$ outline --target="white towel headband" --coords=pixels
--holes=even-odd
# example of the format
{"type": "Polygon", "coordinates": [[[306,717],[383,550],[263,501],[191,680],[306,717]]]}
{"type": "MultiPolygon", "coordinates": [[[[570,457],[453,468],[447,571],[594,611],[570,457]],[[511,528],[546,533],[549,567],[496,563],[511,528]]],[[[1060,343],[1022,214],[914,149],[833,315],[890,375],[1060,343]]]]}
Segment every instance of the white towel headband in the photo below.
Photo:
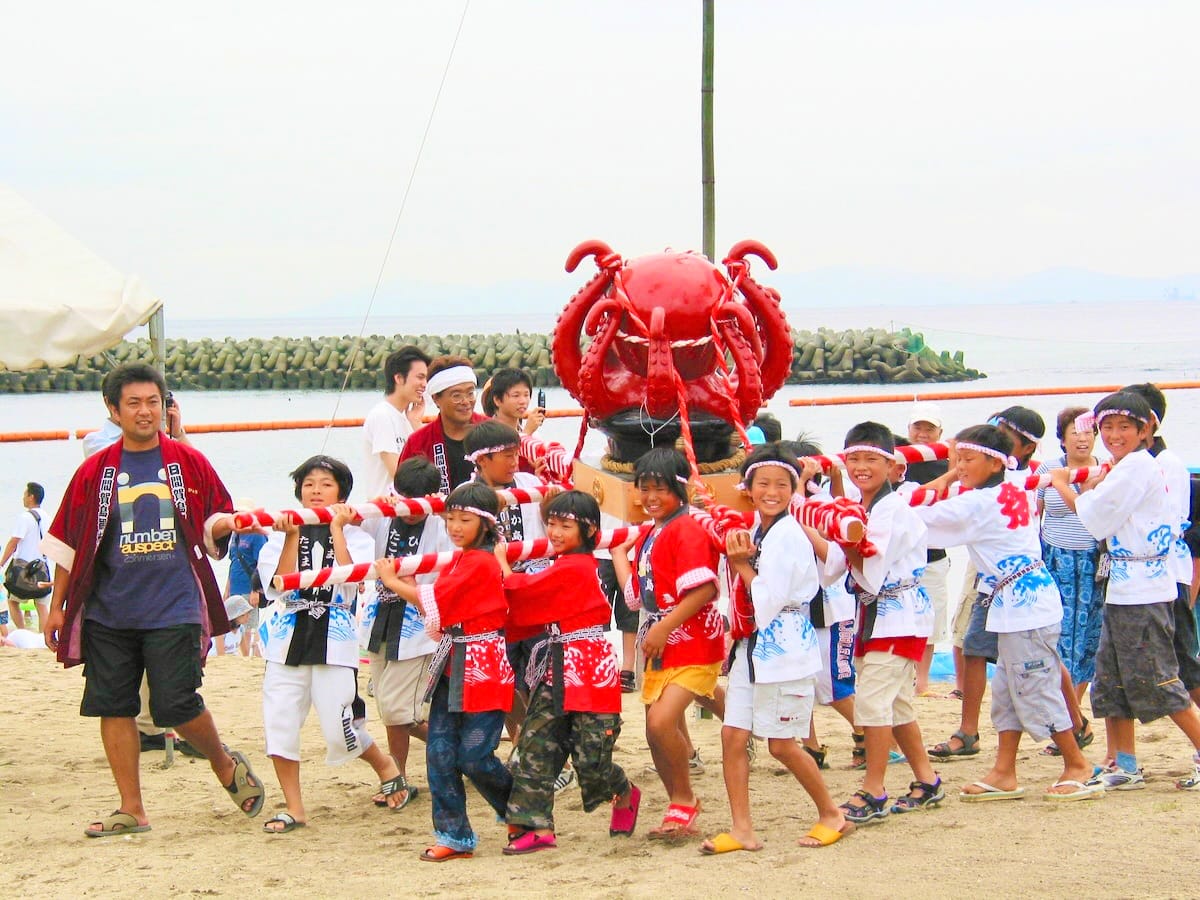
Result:
{"type": "Polygon", "coordinates": [[[428,379],[426,386],[426,392],[432,397],[451,387],[462,384],[470,384],[474,387],[478,385],[476,374],[473,369],[467,366],[457,365],[439,371],[428,379]]]}

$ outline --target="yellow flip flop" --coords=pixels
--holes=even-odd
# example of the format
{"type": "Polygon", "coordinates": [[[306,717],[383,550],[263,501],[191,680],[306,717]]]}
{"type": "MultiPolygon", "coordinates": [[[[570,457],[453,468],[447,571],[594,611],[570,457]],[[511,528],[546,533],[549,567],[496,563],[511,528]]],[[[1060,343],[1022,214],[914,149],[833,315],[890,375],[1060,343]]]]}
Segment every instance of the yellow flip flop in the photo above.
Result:
{"type": "Polygon", "coordinates": [[[762,845],[752,846],[744,844],[729,833],[720,833],[704,843],[700,849],[701,854],[714,855],[737,851],[757,852],[762,849],[762,845]]]}
{"type": "Polygon", "coordinates": [[[811,849],[829,846],[837,842],[855,830],[855,825],[848,820],[841,829],[834,829],[819,822],[815,824],[805,836],[819,842],[816,846],[797,842],[799,846],[811,849]]]}

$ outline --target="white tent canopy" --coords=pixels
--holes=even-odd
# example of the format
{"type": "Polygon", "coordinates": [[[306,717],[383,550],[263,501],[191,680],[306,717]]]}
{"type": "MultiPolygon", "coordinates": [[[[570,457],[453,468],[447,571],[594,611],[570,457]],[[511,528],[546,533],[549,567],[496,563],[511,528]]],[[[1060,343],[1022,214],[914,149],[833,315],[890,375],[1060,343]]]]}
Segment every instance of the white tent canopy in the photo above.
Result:
{"type": "Polygon", "coordinates": [[[68,364],[78,355],[93,355],[114,346],[134,327],[145,324],[162,303],[134,276],[123,275],[4,185],[0,183],[0,363],[10,370],[28,369],[43,363],[53,367],[68,364]]]}

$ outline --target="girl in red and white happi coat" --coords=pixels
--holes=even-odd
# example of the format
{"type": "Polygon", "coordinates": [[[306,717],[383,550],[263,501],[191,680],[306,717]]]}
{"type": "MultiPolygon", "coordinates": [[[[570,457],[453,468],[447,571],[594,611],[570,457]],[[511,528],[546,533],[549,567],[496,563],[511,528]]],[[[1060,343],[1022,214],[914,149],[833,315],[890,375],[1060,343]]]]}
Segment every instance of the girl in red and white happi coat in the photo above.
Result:
{"type": "Polygon", "coordinates": [[[570,755],[577,773],[586,812],[612,800],[610,836],[631,835],[636,823],[640,792],[612,760],[612,751],[621,729],[621,695],[616,654],[605,634],[611,610],[600,587],[594,550],[600,522],[600,508],[591,496],[576,490],[554,496],[544,513],[548,538],[557,557],[550,567],[534,574],[513,574],[500,543],[495,551],[505,576],[504,586],[509,605],[508,640],[518,640],[535,633],[546,635],[533,648],[528,666],[529,706],[521,731],[506,819],[510,828],[510,842],[503,853],[517,855],[556,847],[553,813],[555,779],[570,755]]]}
{"type": "Polygon", "coordinates": [[[478,841],[467,816],[463,776],[467,776],[498,815],[504,816],[512,781],[511,773],[495,755],[506,713],[512,706],[514,676],[507,658],[503,632],[508,612],[499,565],[491,551],[497,537],[496,524],[499,506],[495,492],[483,484],[467,483],[454,490],[445,501],[447,536],[464,553],[431,584],[417,586],[411,577],[398,577],[387,558],[376,563],[381,583],[405,601],[420,606],[428,634],[441,642],[430,666],[431,680],[425,699],[430,702],[426,758],[436,843],[422,852],[421,860],[435,862],[471,857],[478,841]]]}
{"type": "Polygon", "coordinates": [[[635,466],[635,484],[644,510],[654,523],[653,529],[640,539],[612,547],[613,566],[629,607],[647,611],[638,640],[646,660],[641,697],[646,706],[646,733],[654,764],[668,796],[669,806],[661,825],[647,833],[650,838],[674,839],[697,835],[695,824],[701,806],[692,789],[689,768],[689,744],[682,716],[692,701],[709,701],[706,705],[723,719],[723,694],[718,692],[717,681],[725,654],[724,622],[716,607],[718,553],[704,529],[690,516],[687,499],[689,468],[683,455],[670,448],[655,448],[639,458],[635,466]],[[634,549],[634,560],[631,565],[628,552],[634,549]]]}

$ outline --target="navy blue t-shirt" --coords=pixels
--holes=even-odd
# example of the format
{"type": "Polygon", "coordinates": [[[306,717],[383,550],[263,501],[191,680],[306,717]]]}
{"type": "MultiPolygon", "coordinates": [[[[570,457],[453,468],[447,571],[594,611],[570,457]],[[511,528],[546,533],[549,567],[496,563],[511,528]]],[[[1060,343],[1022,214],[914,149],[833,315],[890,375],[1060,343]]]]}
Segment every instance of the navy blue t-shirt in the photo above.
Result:
{"type": "Polygon", "coordinates": [[[187,557],[188,549],[177,521],[159,447],[143,451],[123,450],[116,482],[116,501],[97,555],[93,592],[85,608],[85,618],[115,629],[154,629],[200,622],[200,591],[187,557]]]}

